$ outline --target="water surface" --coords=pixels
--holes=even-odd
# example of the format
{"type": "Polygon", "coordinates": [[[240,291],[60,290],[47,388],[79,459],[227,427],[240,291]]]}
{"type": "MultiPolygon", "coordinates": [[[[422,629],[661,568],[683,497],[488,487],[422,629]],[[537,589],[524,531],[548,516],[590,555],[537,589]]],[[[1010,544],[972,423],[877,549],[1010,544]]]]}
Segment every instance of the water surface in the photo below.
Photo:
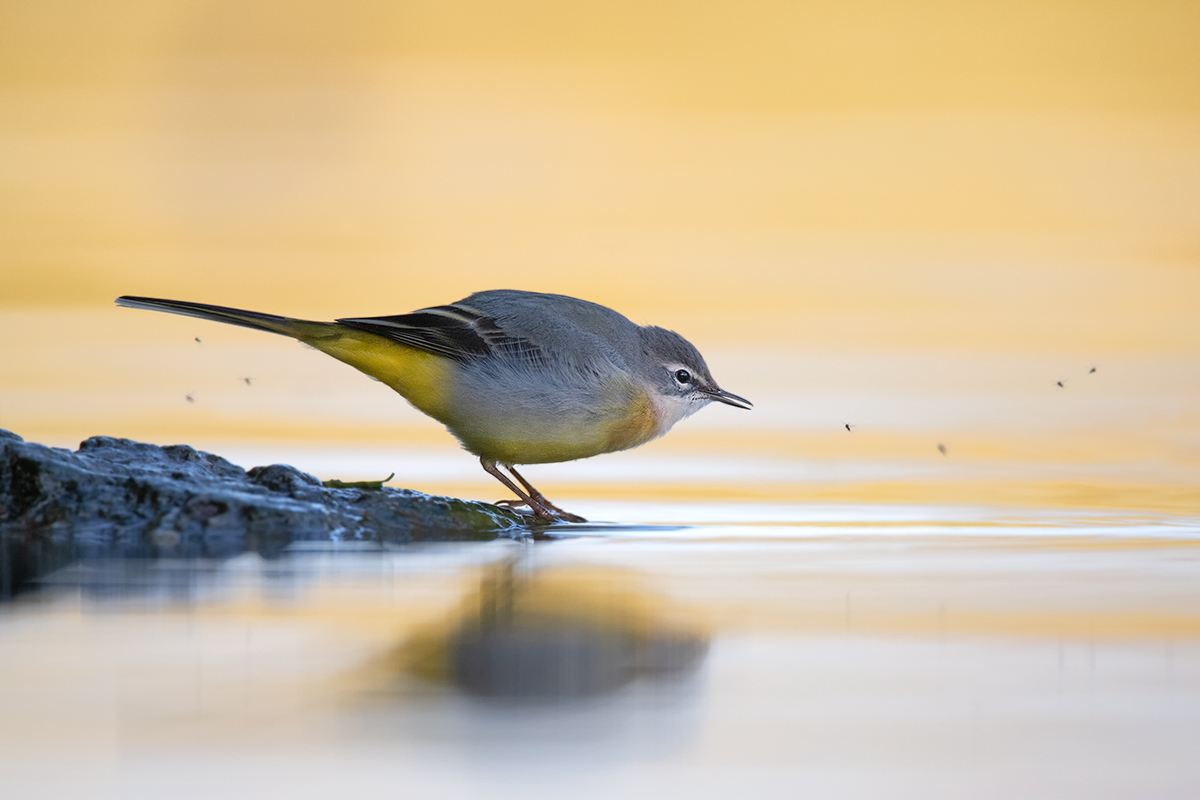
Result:
{"type": "Polygon", "coordinates": [[[587,513],[644,520],[574,527],[551,540],[401,547],[310,545],[271,562],[249,555],[221,563],[114,562],[77,565],[0,612],[0,766],[6,785],[26,796],[116,797],[257,795],[462,796],[661,796],[665,794],[857,797],[1189,797],[1200,771],[1200,538],[1195,520],[1145,513],[1076,513],[964,507],[765,506],[580,503],[587,513]],[[493,675],[490,684],[457,676],[447,649],[493,675]],[[571,661],[582,652],[590,658],[588,678],[571,661]]]}

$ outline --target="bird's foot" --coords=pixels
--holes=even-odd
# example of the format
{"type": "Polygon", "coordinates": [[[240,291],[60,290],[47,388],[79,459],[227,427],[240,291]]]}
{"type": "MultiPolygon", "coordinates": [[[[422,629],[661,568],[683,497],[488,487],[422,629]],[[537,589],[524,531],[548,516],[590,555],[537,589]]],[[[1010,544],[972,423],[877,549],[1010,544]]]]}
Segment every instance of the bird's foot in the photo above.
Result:
{"type": "Polygon", "coordinates": [[[581,523],[588,521],[584,518],[566,511],[558,507],[551,503],[543,497],[534,498],[549,512],[552,519],[563,522],[581,523]]]}
{"type": "Polygon", "coordinates": [[[579,523],[584,523],[588,521],[584,518],[553,506],[551,506],[547,509],[550,513],[549,519],[556,522],[579,523]]]}
{"type": "Polygon", "coordinates": [[[503,499],[492,502],[495,505],[514,509],[530,507],[529,502],[522,500],[503,499]]]}
{"type": "Polygon", "coordinates": [[[521,508],[529,508],[536,518],[550,522],[560,522],[579,523],[586,522],[586,519],[561,509],[542,498],[532,502],[520,499],[508,499],[496,501],[495,505],[516,509],[521,508]]]}
{"type": "Polygon", "coordinates": [[[524,491],[502,472],[498,464],[493,460],[480,456],[480,462],[483,469],[497,479],[521,499],[519,500],[503,500],[496,504],[511,507],[528,506],[537,519],[548,522],[587,522],[584,518],[566,512],[550,503],[542,494],[535,489],[510,465],[506,467],[523,487],[524,491]]]}

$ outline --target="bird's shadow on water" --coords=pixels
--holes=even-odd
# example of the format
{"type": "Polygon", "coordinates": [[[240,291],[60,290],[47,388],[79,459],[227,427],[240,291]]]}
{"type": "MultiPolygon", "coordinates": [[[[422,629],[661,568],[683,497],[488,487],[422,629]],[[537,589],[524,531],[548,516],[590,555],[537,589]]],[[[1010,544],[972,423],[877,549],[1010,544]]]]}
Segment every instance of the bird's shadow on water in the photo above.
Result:
{"type": "MultiPolygon", "coordinates": [[[[584,562],[550,566],[533,556],[535,548],[523,548],[481,568],[473,588],[468,588],[457,607],[410,632],[394,647],[347,676],[347,718],[367,727],[373,739],[451,743],[471,756],[468,761],[526,763],[528,741],[574,769],[604,766],[635,752],[669,752],[690,740],[699,726],[704,694],[703,670],[712,635],[694,610],[657,591],[653,578],[638,571],[584,562]]],[[[596,536],[628,526],[597,525],[596,536]]]]}

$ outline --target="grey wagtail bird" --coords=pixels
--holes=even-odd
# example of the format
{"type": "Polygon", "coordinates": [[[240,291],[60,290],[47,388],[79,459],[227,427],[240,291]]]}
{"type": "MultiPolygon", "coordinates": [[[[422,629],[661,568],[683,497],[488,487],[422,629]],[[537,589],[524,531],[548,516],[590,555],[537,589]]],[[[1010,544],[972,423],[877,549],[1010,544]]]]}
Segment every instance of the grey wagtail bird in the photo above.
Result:
{"type": "Polygon", "coordinates": [[[395,316],[340,319],[334,322],[309,321],[205,304],[131,296],[117,298],[117,305],[186,315],[289,336],[350,365],[389,386],[419,410],[445,425],[467,451],[479,456],[482,467],[521,499],[503,504],[529,507],[537,518],[549,521],[585,522],[551,503],[515,470],[514,465],[563,462],[636,447],[668,432],[674,424],[714,401],[749,410],[751,403],[718,387],[699,351],[679,334],[659,327],[638,325],[607,307],[567,296],[511,290],[477,292],[461,301],[395,316]],[[516,483],[500,469],[508,469],[516,483]]]}

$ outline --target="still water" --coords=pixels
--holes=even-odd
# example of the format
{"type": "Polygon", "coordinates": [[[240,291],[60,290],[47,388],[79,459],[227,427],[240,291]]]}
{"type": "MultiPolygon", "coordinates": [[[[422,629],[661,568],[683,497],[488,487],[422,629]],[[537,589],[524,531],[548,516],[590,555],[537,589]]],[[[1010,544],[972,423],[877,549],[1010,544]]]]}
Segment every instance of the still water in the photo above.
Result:
{"type": "Polygon", "coordinates": [[[76,565],[0,611],[0,771],[13,793],[36,797],[326,797],[333,793],[367,797],[581,796],[1062,797],[1191,797],[1200,781],[1200,530],[1193,518],[1170,514],[949,506],[679,502],[619,503],[578,499],[570,506],[593,518],[641,521],[559,528],[551,538],[377,549],[335,544],[297,549],[272,562],[248,555],[220,563],[112,562],[76,565]]]}

